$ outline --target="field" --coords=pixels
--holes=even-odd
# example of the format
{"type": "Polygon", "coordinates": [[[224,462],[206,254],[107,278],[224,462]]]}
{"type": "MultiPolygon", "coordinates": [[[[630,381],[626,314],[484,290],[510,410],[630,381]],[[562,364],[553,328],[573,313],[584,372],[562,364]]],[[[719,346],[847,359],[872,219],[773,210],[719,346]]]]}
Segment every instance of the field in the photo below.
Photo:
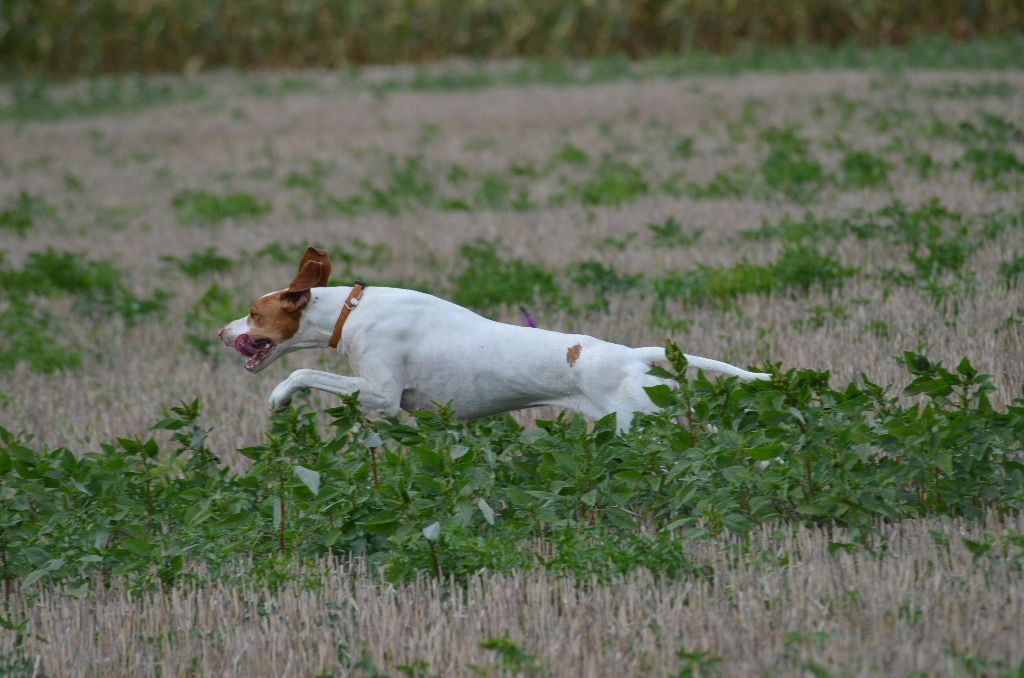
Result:
{"type": "Polygon", "coordinates": [[[0,527],[4,588],[0,675],[474,675],[871,675],[1020,675],[1024,670],[1024,461],[1024,296],[1024,65],[1012,40],[983,58],[963,47],[929,71],[897,52],[852,69],[834,63],[714,61],[704,74],[684,61],[466,64],[253,74],[228,73],[0,85],[0,330],[0,527]],[[265,402],[274,384],[299,366],[345,372],[345,359],[324,352],[292,354],[253,378],[213,334],[263,293],[286,286],[309,243],[330,251],[338,285],[353,280],[427,290],[504,321],[578,332],[636,346],[673,342],[686,352],[773,370],[773,384],[743,386],[690,376],[679,393],[651,393],[667,413],[644,420],[625,438],[552,411],[527,412],[466,426],[440,413],[391,422],[364,418],[353,404],[315,393],[271,421],[265,402]],[[672,423],[693,406],[693,429],[672,423]]]}

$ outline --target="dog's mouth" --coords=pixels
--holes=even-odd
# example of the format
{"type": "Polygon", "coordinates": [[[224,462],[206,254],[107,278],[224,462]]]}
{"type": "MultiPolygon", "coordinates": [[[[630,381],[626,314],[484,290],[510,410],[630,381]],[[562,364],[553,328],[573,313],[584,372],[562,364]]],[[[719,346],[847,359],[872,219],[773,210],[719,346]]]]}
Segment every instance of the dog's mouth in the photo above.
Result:
{"type": "Polygon", "coordinates": [[[234,348],[238,353],[248,358],[244,363],[244,368],[251,372],[257,370],[261,365],[273,352],[275,348],[274,342],[269,339],[253,339],[249,334],[242,334],[235,339],[234,348]]]}

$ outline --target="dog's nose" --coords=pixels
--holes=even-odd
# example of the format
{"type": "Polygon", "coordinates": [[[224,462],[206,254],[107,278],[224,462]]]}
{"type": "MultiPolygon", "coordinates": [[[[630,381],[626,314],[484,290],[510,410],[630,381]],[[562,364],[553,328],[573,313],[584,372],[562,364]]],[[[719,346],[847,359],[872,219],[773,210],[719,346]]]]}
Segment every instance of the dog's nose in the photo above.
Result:
{"type": "Polygon", "coordinates": [[[222,327],[217,333],[218,338],[223,339],[223,336],[226,329],[222,327]]]}

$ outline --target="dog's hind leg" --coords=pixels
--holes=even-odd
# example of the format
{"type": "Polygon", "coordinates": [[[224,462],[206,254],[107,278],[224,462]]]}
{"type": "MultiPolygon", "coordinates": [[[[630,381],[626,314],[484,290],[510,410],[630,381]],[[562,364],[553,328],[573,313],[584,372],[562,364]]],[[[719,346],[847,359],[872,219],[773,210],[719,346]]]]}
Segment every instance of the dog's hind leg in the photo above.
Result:
{"type": "Polygon", "coordinates": [[[341,395],[350,395],[358,391],[361,404],[371,410],[386,416],[396,416],[399,410],[401,394],[401,387],[375,384],[361,377],[344,376],[311,369],[300,369],[295,371],[275,387],[270,397],[269,403],[271,410],[278,411],[287,407],[296,391],[306,388],[311,388],[341,395]]]}

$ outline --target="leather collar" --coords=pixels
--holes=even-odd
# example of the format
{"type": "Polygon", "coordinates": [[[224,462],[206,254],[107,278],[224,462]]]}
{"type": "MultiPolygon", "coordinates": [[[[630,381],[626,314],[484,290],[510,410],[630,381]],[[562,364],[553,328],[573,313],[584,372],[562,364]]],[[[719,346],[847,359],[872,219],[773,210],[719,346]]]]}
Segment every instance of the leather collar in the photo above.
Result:
{"type": "Polygon", "coordinates": [[[342,329],[350,313],[359,303],[367,284],[361,280],[356,280],[353,285],[336,322],[334,328],[329,344],[330,348],[337,348],[342,333],[342,329]]]}

